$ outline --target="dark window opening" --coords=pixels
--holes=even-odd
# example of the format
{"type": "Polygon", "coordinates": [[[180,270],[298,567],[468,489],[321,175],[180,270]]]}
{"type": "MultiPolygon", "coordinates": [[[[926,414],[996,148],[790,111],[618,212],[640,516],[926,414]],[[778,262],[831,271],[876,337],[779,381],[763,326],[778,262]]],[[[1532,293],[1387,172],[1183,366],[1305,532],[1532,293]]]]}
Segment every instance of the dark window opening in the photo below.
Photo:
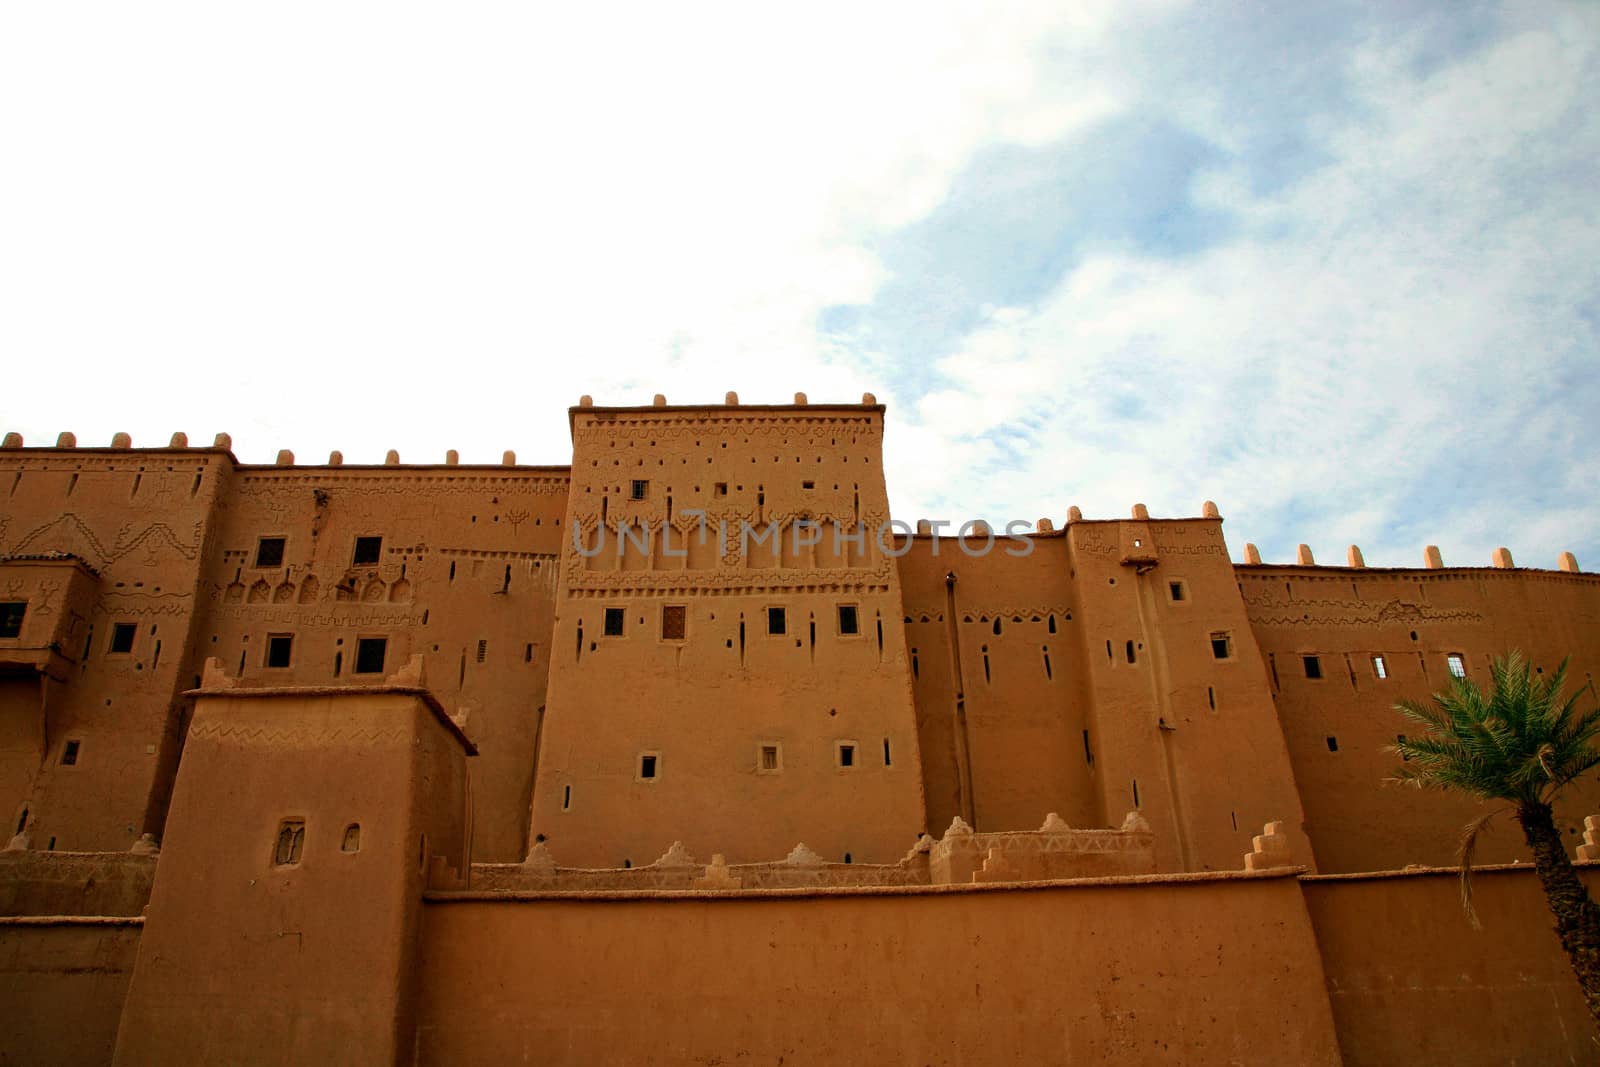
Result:
{"type": "Polygon", "coordinates": [[[890,742],[886,737],[883,741],[883,760],[885,766],[892,766],[890,742]]]}
{"type": "Polygon", "coordinates": [[[112,637],[109,652],[114,653],[128,653],[132,651],[136,632],[136,624],[128,623],[116,623],[113,627],[112,637]]]}
{"type": "Polygon", "coordinates": [[[778,769],[779,763],[779,751],[776,745],[766,745],[761,747],[761,768],[766,771],[774,771],[778,769]]]}
{"type": "MultiPolygon", "coordinates": [[[[1407,736],[1403,734],[1397,734],[1397,743],[1404,744],[1407,740],[1407,736]]],[[[1409,762],[1409,755],[1402,752],[1401,754],[1403,762],[1409,762]]]]}
{"type": "Polygon", "coordinates": [[[381,558],[382,536],[366,536],[356,538],[352,559],[352,565],[370,565],[379,563],[381,558]]]}
{"type": "Polygon", "coordinates": [[[679,641],[684,640],[686,635],[686,605],[666,605],[662,607],[661,626],[663,639],[679,641]]]}
{"type": "Polygon", "coordinates": [[[277,835],[273,863],[280,866],[299,863],[302,854],[305,831],[304,820],[284,820],[277,835]]]}
{"type": "Polygon", "coordinates": [[[647,498],[649,485],[648,480],[631,480],[630,497],[633,500],[643,500],[647,498]]]}
{"type": "Polygon", "coordinates": [[[269,668],[288,668],[291,664],[293,635],[269,634],[267,641],[265,666],[269,668]]]}
{"type": "Polygon", "coordinates": [[[259,539],[254,566],[258,568],[275,568],[282,565],[286,544],[286,537],[264,537],[259,539]]]}
{"type": "Polygon", "coordinates": [[[859,633],[858,608],[853,605],[841,605],[838,609],[838,626],[840,635],[855,635],[859,633]]]}
{"type": "Polygon", "coordinates": [[[0,603],[0,638],[15,638],[19,636],[27,605],[24,601],[0,603]]]}
{"type": "Polygon", "coordinates": [[[1172,601],[1179,602],[1186,600],[1186,590],[1183,582],[1179,581],[1174,581],[1169,583],[1169,594],[1172,601]]]}
{"type": "Polygon", "coordinates": [[[802,481],[802,490],[815,490],[815,485],[814,481],[802,481]]]}
{"type": "Polygon", "coordinates": [[[1318,679],[1322,678],[1322,670],[1319,657],[1314,655],[1302,656],[1304,666],[1305,676],[1309,679],[1318,679]]]}
{"type": "Polygon", "coordinates": [[[1094,756],[1092,750],[1089,731],[1085,728],[1082,732],[1083,746],[1087,765],[1091,767],[1094,765],[1094,756]]]}
{"type": "Polygon", "coordinates": [[[1216,701],[1214,687],[1207,686],[1208,702],[1210,710],[1215,711],[1216,709],[1216,701]]]}
{"type": "Polygon", "coordinates": [[[354,673],[382,673],[386,655],[386,638],[377,637],[375,638],[358,638],[357,643],[354,673]]]}
{"type": "Polygon", "coordinates": [[[524,659],[525,663],[531,663],[533,659],[534,648],[532,643],[525,644],[525,652],[524,659]]]}
{"type": "Polygon", "coordinates": [[[1212,633],[1210,639],[1212,652],[1215,659],[1224,660],[1231,658],[1231,636],[1226,633],[1212,633]]]}
{"type": "Polygon", "coordinates": [[[838,760],[840,768],[848,768],[854,766],[855,754],[855,745],[842,744],[838,746],[838,760]]]}
{"type": "Polygon", "coordinates": [[[728,493],[728,485],[724,482],[719,482],[714,484],[714,495],[720,497],[725,497],[728,493]]]}
{"type": "Polygon", "coordinates": [[[1337,738],[1333,736],[1328,736],[1326,739],[1327,748],[1330,753],[1336,752],[1339,750],[1337,738]]]}
{"type": "Polygon", "coordinates": [[[477,642],[476,657],[476,663],[485,663],[487,651],[487,639],[481,639],[477,642]]]}
{"type": "Polygon", "coordinates": [[[1126,659],[1129,664],[1136,664],[1136,655],[1133,641],[1129,639],[1126,643],[1125,650],[1126,659]]]}
{"type": "Polygon", "coordinates": [[[569,784],[564,787],[562,807],[563,811],[571,811],[572,788],[569,784]]]}
{"type": "Polygon", "coordinates": [[[639,774],[641,779],[654,779],[657,775],[657,757],[654,755],[644,755],[640,757],[640,767],[639,774]]]}
{"type": "Polygon", "coordinates": [[[843,862],[848,865],[853,863],[852,854],[849,852],[845,852],[843,858],[843,862]]]}
{"type": "Polygon", "coordinates": [[[71,766],[77,764],[80,747],[80,742],[76,740],[68,740],[64,747],[61,760],[61,765],[71,766]]]}
{"type": "Polygon", "coordinates": [[[1132,794],[1133,804],[1135,808],[1140,808],[1140,797],[1137,779],[1132,779],[1132,794]]]}
{"type": "Polygon", "coordinates": [[[624,632],[625,609],[618,607],[607,607],[604,612],[603,629],[603,636],[622,636],[624,632]]]}
{"type": "Polygon", "coordinates": [[[774,635],[782,635],[786,633],[786,609],[781,607],[772,607],[767,610],[768,633],[774,635]]]}

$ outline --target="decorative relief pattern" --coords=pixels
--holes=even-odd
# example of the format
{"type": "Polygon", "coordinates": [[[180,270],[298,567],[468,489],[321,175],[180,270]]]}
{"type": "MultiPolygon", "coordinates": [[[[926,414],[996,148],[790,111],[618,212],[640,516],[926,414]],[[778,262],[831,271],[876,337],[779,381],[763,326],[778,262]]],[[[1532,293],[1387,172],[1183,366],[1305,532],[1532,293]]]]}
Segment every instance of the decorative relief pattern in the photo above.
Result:
{"type": "MultiPolygon", "coordinates": [[[[247,726],[215,721],[209,718],[196,720],[189,728],[190,737],[248,746],[270,746],[332,744],[340,743],[361,745],[409,743],[414,732],[404,727],[378,727],[360,728],[349,726],[318,727],[307,724],[278,728],[247,726]]],[[[351,687],[352,693],[360,693],[359,687],[351,687]]]]}
{"type": "Polygon", "coordinates": [[[375,470],[340,474],[318,473],[279,474],[267,472],[255,472],[241,477],[236,489],[240,496],[262,498],[281,496],[300,502],[306,489],[321,489],[343,495],[407,496],[420,494],[435,495],[461,495],[487,493],[522,495],[563,495],[567,493],[570,479],[565,473],[517,474],[496,475],[486,474],[414,473],[410,471],[388,472],[375,470]]]}
{"type": "Polygon", "coordinates": [[[78,555],[98,567],[109,565],[141,548],[145,551],[145,563],[152,565],[157,562],[156,553],[164,548],[172,550],[185,560],[193,560],[197,556],[201,539],[202,523],[195,521],[189,545],[181,542],[166,522],[154,522],[136,531],[131,524],[122,525],[110,549],[75,513],[65,513],[25,534],[8,553],[18,555],[55,550],[78,555]]]}
{"type": "Polygon", "coordinates": [[[1348,628],[1415,622],[1449,622],[1482,623],[1484,618],[1481,612],[1462,609],[1445,609],[1394,599],[1380,605],[1352,600],[1306,599],[1289,600],[1279,597],[1258,597],[1246,599],[1247,614],[1252,624],[1271,626],[1306,626],[1348,628]]]}

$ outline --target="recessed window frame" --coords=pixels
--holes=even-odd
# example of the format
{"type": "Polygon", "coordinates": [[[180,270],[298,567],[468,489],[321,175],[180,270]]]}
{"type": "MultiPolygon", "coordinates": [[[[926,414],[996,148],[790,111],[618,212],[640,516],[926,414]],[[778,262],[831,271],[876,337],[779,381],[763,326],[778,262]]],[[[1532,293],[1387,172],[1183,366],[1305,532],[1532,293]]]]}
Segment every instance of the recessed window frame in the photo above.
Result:
{"type": "Polygon", "coordinates": [[[387,663],[387,635],[369,635],[357,635],[355,642],[355,653],[352,666],[352,674],[383,674],[387,663]],[[364,650],[369,647],[371,642],[381,642],[381,651],[379,659],[379,666],[375,669],[362,666],[365,659],[364,650]]]}
{"type": "Polygon", "coordinates": [[[253,558],[252,569],[277,569],[282,567],[287,549],[287,535],[272,534],[259,536],[253,558]],[[264,551],[273,558],[263,560],[264,551]]]}
{"type": "Polygon", "coordinates": [[[663,604],[661,608],[661,624],[660,639],[665,642],[676,644],[685,642],[687,637],[687,627],[688,613],[686,604],[663,604]],[[673,617],[677,619],[676,636],[670,633],[669,617],[673,617]],[[673,615],[669,616],[670,611],[673,615]]]}
{"type": "Polygon", "coordinates": [[[264,648],[263,665],[264,669],[279,670],[289,669],[292,665],[294,637],[293,633],[268,633],[264,648]],[[283,648],[282,662],[274,662],[276,650],[283,648]]]}
{"type": "Polygon", "coordinates": [[[130,622],[115,622],[112,626],[107,649],[107,655],[132,655],[137,637],[137,624],[130,622]]]}
{"type": "Polygon", "coordinates": [[[643,501],[649,498],[650,481],[646,479],[630,479],[630,486],[629,499],[633,501],[643,501]]]}
{"type": "Polygon", "coordinates": [[[626,633],[626,607],[620,606],[607,606],[603,608],[601,635],[605,637],[624,637],[626,633]]]}
{"type": "Polygon", "coordinates": [[[663,768],[662,753],[658,750],[646,750],[638,753],[635,763],[635,781],[642,783],[653,783],[661,779],[663,768]],[[651,772],[646,774],[647,769],[651,772]]]}
{"type": "Polygon", "coordinates": [[[1186,604],[1190,602],[1189,592],[1186,580],[1182,579],[1169,579],[1168,586],[1169,602],[1186,604]]]}
{"type": "Polygon", "coordinates": [[[836,605],[836,631],[839,637],[858,638],[862,636],[862,631],[860,623],[860,608],[858,604],[851,603],[836,605]],[[846,628],[847,612],[850,629],[846,628]]]}
{"type": "Polygon", "coordinates": [[[1306,680],[1321,680],[1326,677],[1320,661],[1320,654],[1301,654],[1302,664],[1306,680]]]}
{"type": "Polygon", "coordinates": [[[1465,679],[1467,675],[1467,667],[1465,654],[1454,652],[1446,654],[1447,670],[1452,679],[1465,679]]]}
{"type": "Polygon", "coordinates": [[[378,566],[382,559],[384,537],[380,534],[362,534],[355,537],[352,544],[351,567],[378,566]]]}
{"type": "Polygon", "coordinates": [[[1231,631],[1217,631],[1209,633],[1209,640],[1214,661],[1225,662],[1234,660],[1234,645],[1232,639],[1231,631]],[[1222,655],[1218,655],[1220,645],[1222,655]]]}
{"type": "Polygon", "coordinates": [[[1370,656],[1370,661],[1375,678],[1381,681],[1388,680],[1389,674],[1384,656],[1380,654],[1374,654],[1370,656]]]}
{"type": "Polygon", "coordinates": [[[296,867],[304,860],[304,845],[306,829],[306,819],[302,817],[281,819],[273,840],[271,858],[271,867],[296,867]]]}
{"type": "Polygon", "coordinates": [[[29,600],[0,602],[0,639],[8,640],[19,639],[26,616],[29,600]]]}
{"type": "Polygon", "coordinates": [[[784,768],[783,755],[783,746],[781,741],[763,740],[756,745],[755,768],[757,774],[770,775],[781,774],[784,768]],[[769,753],[772,757],[771,766],[768,766],[767,758],[769,753]]]}
{"type": "Polygon", "coordinates": [[[61,766],[77,766],[82,753],[82,741],[78,738],[69,738],[64,742],[60,759],[58,761],[61,766]]]}
{"type": "Polygon", "coordinates": [[[861,747],[859,741],[852,739],[836,739],[834,743],[834,761],[836,770],[848,772],[858,769],[861,765],[861,747]]]}

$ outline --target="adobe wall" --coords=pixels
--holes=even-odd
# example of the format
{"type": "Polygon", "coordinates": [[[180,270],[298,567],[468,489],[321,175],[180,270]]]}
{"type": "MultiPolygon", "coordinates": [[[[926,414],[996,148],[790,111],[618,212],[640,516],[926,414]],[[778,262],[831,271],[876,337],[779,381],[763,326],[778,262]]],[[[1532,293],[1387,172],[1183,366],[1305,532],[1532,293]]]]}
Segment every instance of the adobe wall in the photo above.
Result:
{"type": "Polygon", "coordinates": [[[1092,738],[1088,737],[1088,690],[1066,539],[1058,532],[990,543],[983,537],[918,536],[898,542],[906,634],[910,654],[929,826],[938,835],[959,815],[978,830],[1004,831],[1037,827],[1046,812],[1056,811],[1072,826],[1091,827],[1110,823],[1093,783],[1092,738]]]}
{"type": "Polygon", "coordinates": [[[49,617],[56,647],[49,662],[36,664],[45,691],[34,700],[9,683],[2,694],[7,718],[43,708],[42,732],[30,740],[6,736],[7,751],[25,747],[35,756],[31,773],[16,774],[21,762],[7,757],[0,798],[8,836],[26,813],[35,848],[125,851],[147,830],[158,830],[181,729],[179,693],[188,685],[182,662],[215,500],[232,459],[224,449],[7,448],[0,450],[0,569],[8,576],[0,598],[28,601],[25,624],[49,617]],[[44,575],[26,569],[31,558],[68,553],[90,568],[83,597],[72,597],[74,579],[65,573],[44,575]],[[126,652],[112,646],[117,626],[132,627],[126,652]],[[77,742],[72,764],[64,763],[68,745],[77,742]]]}
{"type": "Polygon", "coordinates": [[[204,575],[202,620],[191,659],[193,675],[206,657],[215,656],[246,685],[360,685],[380,681],[418,653],[424,657],[426,682],[480,748],[473,772],[478,808],[494,815],[475,824],[474,858],[486,862],[520,860],[524,854],[538,733],[552,650],[550,639],[567,489],[567,468],[450,466],[408,467],[240,467],[218,521],[218,549],[204,575]],[[380,671],[357,674],[357,642],[382,637],[387,643],[380,671]],[[285,539],[280,565],[256,567],[258,546],[263,537],[285,539]],[[268,640],[273,634],[292,638],[289,666],[267,666],[268,640]],[[357,537],[381,537],[377,563],[354,563],[357,537]]]}
{"type": "Polygon", "coordinates": [[[464,740],[425,691],[402,688],[236,689],[220,686],[199,693],[117,1043],[117,1063],[393,1063],[411,1047],[415,1007],[417,933],[425,880],[466,871],[468,856],[466,755],[464,740]]]}
{"type": "Polygon", "coordinates": [[[432,894],[425,909],[419,1059],[422,1063],[636,1063],[644,1049],[655,1062],[834,1062],[947,1064],[1088,1063],[1173,1059],[1194,1063],[1338,1063],[1338,1052],[1309,920],[1294,877],[1221,875],[1179,880],[943,890],[840,890],[712,898],[685,896],[499,901],[479,895],[432,894]]]}
{"type": "Polygon", "coordinates": [[[111,1062],[120,1017],[138,947],[143,922],[136,918],[51,918],[0,918],[0,1003],[5,1004],[4,1023],[0,1027],[0,1063],[39,1065],[103,1064],[111,1062]]]}
{"type": "MultiPolygon", "coordinates": [[[[1301,881],[1321,952],[1341,1051],[1346,1065],[1413,1063],[1481,1064],[1594,1062],[1597,1037],[1568,961],[1557,938],[1535,873],[1526,867],[1477,870],[1474,900],[1484,928],[1472,930],[1460,906],[1456,870],[1436,870],[1375,875],[1310,877],[1301,881]]],[[[1590,866],[1582,872],[1592,896],[1600,886],[1600,869],[1590,866]]]]}
{"type": "MultiPolygon", "coordinates": [[[[1461,654],[1468,677],[1486,683],[1492,658],[1518,648],[1546,675],[1569,654],[1568,693],[1588,683],[1600,666],[1600,576],[1580,573],[1482,568],[1386,570],[1342,567],[1246,566],[1236,568],[1238,584],[1267,669],[1269,683],[1305,806],[1308,834],[1323,872],[1387,870],[1415,864],[1448,866],[1453,860],[1457,831],[1483,809],[1462,797],[1383,784],[1400,763],[1382,749],[1413,728],[1392,709],[1399,699],[1424,700],[1449,686],[1448,655],[1461,654]],[[1321,678],[1307,677],[1306,656],[1315,656],[1321,678]],[[1382,656],[1386,678],[1378,678],[1373,658],[1382,656]]],[[[1600,811],[1600,782],[1591,777],[1567,790],[1557,820],[1574,848],[1581,841],[1582,817],[1600,811]]],[[[1514,821],[1504,819],[1482,843],[1477,859],[1487,863],[1530,858],[1514,821]]]]}
{"type": "Polygon", "coordinates": [[[897,569],[874,536],[889,511],[881,466],[882,408],[874,404],[754,407],[572,408],[574,451],[568,525],[582,531],[582,544],[565,544],[548,703],[530,828],[566,863],[590,868],[648,863],[678,839],[697,856],[724,853],[729,863],[766,861],[803,842],[832,862],[890,863],[898,860],[926,828],[897,569]],[[866,526],[859,544],[835,543],[833,529],[866,526]],[[779,541],[741,544],[741,522],[779,541]],[[668,610],[684,612],[681,638],[668,633],[668,610]],[[848,633],[839,616],[844,606],[855,612],[856,632],[848,633]],[[781,634],[768,621],[775,610],[785,612],[781,634]],[[763,766],[763,747],[773,748],[773,766],[763,766]],[[621,633],[606,633],[608,611],[621,633]]]}
{"type": "Polygon", "coordinates": [[[149,853],[81,853],[9,849],[0,851],[0,916],[139,916],[150,898],[158,857],[149,853]]]}

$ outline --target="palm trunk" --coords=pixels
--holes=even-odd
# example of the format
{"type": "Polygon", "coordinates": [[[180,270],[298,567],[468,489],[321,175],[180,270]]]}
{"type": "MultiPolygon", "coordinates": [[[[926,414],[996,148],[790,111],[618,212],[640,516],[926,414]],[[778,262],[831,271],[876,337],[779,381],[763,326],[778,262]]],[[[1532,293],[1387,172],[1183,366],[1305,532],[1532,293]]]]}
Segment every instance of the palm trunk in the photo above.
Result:
{"type": "Polygon", "coordinates": [[[1592,1017],[1600,1025],[1600,912],[1569,860],[1548,803],[1518,805],[1517,816],[1527,842],[1533,852],[1536,870],[1555,922],[1555,928],[1583,992],[1592,1017]]]}

